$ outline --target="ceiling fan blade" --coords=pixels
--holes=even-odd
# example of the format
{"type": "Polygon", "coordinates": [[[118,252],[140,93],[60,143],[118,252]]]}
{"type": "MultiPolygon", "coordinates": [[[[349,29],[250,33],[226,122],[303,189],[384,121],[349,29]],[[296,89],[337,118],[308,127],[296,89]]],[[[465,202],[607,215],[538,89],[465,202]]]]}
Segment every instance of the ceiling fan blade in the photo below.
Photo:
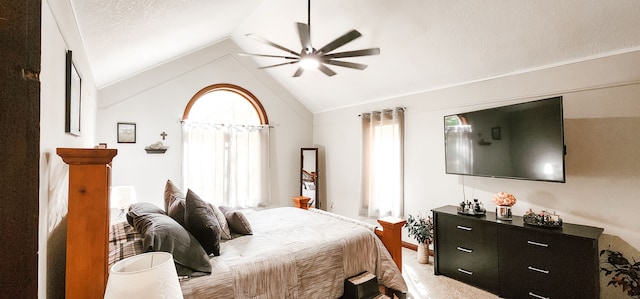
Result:
{"type": "Polygon", "coordinates": [[[312,49],[312,47],[310,39],[310,30],[308,25],[303,23],[296,23],[297,25],[299,35],[302,48],[305,49],[312,49]]]}
{"type": "Polygon", "coordinates": [[[275,67],[280,66],[292,64],[298,63],[300,61],[298,60],[294,61],[291,61],[283,63],[266,66],[260,67],[257,69],[263,69],[275,67]]]}
{"type": "Polygon", "coordinates": [[[303,73],[304,69],[301,67],[299,67],[294,74],[293,77],[298,77],[303,73]]]}
{"type": "Polygon", "coordinates": [[[246,36],[254,39],[258,41],[271,46],[277,48],[281,50],[292,54],[299,57],[301,55],[300,54],[282,46],[267,40],[263,38],[253,34],[247,34],[246,36]]]}
{"type": "Polygon", "coordinates": [[[319,51],[316,52],[326,53],[330,52],[335,49],[342,46],[347,43],[361,36],[361,33],[356,30],[352,30],[334,40],[328,44],[317,50],[319,51]]]}
{"type": "Polygon", "coordinates": [[[358,63],[348,62],[333,60],[326,60],[328,61],[324,61],[324,63],[344,67],[356,69],[363,70],[367,68],[367,65],[362,64],[358,63]]]}
{"type": "Polygon", "coordinates": [[[323,55],[323,57],[331,59],[334,58],[356,57],[361,56],[376,55],[380,54],[380,49],[378,48],[368,48],[370,49],[366,49],[351,51],[343,52],[328,54],[323,55]]]}
{"type": "Polygon", "coordinates": [[[318,67],[318,69],[328,76],[333,76],[337,74],[332,70],[323,64],[321,63],[318,67]]]}
{"type": "Polygon", "coordinates": [[[288,60],[295,59],[299,59],[299,57],[286,56],[278,55],[257,54],[252,53],[238,53],[238,55],[243,56],[251,56],[262,57],[279,58],[290,59],[288,60]]]}

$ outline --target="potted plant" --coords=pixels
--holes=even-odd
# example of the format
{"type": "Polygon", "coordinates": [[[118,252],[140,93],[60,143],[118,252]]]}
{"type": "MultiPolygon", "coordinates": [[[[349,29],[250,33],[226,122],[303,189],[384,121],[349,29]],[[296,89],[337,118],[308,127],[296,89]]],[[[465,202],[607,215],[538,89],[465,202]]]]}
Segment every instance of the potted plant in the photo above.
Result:
{"type": "Polygon", "coordinates": [[[432,216],[423,217],[423,216],[419,214],[415,217],[409,214],[405,227],[407,228],[409,237],[413,237],[418,243],[418,263],[429,263],[429,251],[428,246],[433,240],[433,220],[432,216]]]}

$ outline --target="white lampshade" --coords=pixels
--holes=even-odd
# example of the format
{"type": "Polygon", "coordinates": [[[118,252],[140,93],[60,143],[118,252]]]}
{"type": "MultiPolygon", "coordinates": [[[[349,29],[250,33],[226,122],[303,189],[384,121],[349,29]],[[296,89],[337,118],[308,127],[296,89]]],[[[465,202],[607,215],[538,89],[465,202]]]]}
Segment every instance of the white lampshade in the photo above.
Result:
{"type": "Polygon", "coordinates": [[[110,207],[113,208],[123,210],[127,209],[131,204],[137,202],[137,198],[135,188],[132,186],[112,186],[110,192],[110,207]]]}
{"type": "Polygon", "coordinates": [[[161,252],[149,252],[124,259],[118,262],[111,267],[104,297],[106,299],[132,299],[143,298],[147,299],[174,298],[184,299],[182,293],[173,259],[171,253],[161,252]]]}

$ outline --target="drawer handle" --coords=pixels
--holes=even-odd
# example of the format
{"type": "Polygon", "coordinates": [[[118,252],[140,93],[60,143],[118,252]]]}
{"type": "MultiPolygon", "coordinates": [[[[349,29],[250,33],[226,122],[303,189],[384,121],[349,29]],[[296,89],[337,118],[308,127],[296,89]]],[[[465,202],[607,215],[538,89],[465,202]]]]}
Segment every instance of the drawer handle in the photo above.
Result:
{"type": "Polygon", "coordinates": [[[550,297],[546,297],[533,293],[534,292],[529,292],[528,294],[533,297],[535,298],[544,299],[550,299],[550,297]]]}
{"type": "Polygon", "coordinates": [[[465,274],[470,275],[474,274],[473,273],[472,271],[464,270],[465,269],[458,268],[457,271],[458,271],[465,274]]]}
{"type": "Polygon", "coordinates": [[[548,274],[549,274],[549,271],[530,266],[528,266],[528,269],[534,271],[541,273],[548,274]]]}
{"type": "Polygon", "coordinates": [[[546,247],[545,248],[549,246],[548,244],[536,242],[534,241],[527,241],[528,244],[542,247],[546,247]]]}
{"type": "Polygon", "coordinates": [[[459,225],[457,225],[456,228],[459,229],[469,231],[473,230],[472,229],[472,228],[459,225]]]}
{"type": "Polygon", "coordinates": [[[457,247],[457,250],[468,253],[472,253],[473,250],[472,249],[468,249],[461,247],[457,247]]]}

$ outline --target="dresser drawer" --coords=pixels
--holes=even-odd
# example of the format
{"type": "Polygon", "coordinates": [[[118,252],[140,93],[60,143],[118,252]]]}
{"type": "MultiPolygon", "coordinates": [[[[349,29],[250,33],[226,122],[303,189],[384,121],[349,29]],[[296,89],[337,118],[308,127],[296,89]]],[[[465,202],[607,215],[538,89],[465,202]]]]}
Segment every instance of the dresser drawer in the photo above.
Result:
{"type": "Polygon", "coordinates": [[[439,259],[440,274],[442,274],[486,290],[494,291],[498,289],[498,283],[499,279],[497,261],[497,256],[495,251],[488,255],[476,252],[470,253],[448,252],[439,259]]]}
{"type": "Polygon", "coordinates": [[[492,291],[497,290],[499,277],[498,272],[497,238],[497,229],[496,224],[467,216],[463,216],[444,214],[436,214],[435,221],[436,240],[434,244],[437,248],[437,274],[442,274],[481,288],[492,291]]]}
{"type": "Polygon", "coordinates": [[[506,290],[502,294],[508,298],[548,298],[592,298],[593,294],[597,292],[597,268],[593,268],[597,263],[597,250],[592,240],[558,234],[552,231],[548,232],[533,229],[505,226],[499,226],[498,233],[500,274],[502,285],[506,290]],[[570,285],[580,285],[582,288],[571,288],[570,285]]]}
{"type": "Polygon", "coordinates": [[[456,244],[464,241],[466,246],[478,247],[487,246],[485,245],[495,246],[496,243],[497,229],[495,224],[472,218],[474,216],[458,216],[443,214],[437,216],[435,227],[438,232],[441,232],[439,240],[447,242],[451,241],[456,244]]]}

